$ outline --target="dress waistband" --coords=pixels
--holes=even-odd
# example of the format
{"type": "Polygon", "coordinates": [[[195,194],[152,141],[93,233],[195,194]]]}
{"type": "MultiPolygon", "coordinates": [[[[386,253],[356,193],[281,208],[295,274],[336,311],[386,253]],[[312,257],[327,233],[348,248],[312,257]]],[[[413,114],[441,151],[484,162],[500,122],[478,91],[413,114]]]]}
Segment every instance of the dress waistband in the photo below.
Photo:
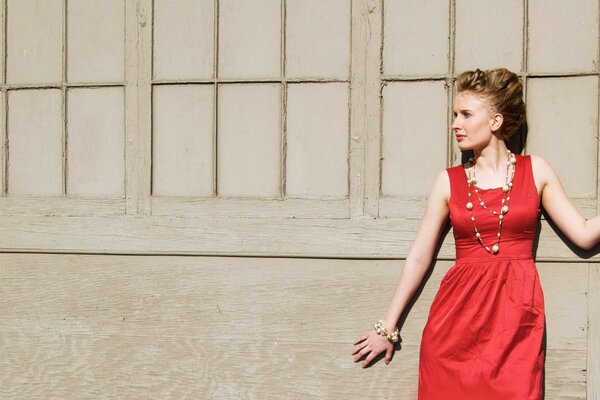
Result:
{"type": "Polygon", "coordinates": [[[486,263],[498,261],[509,261],[513,260],[518,261],[530,261],[534,262],[534,259],[531,257],[507,256],[495,256],[491,255],[488,257],[467,257],[457,258],[456,261],[457,264],[462,263],[486,263]]]}

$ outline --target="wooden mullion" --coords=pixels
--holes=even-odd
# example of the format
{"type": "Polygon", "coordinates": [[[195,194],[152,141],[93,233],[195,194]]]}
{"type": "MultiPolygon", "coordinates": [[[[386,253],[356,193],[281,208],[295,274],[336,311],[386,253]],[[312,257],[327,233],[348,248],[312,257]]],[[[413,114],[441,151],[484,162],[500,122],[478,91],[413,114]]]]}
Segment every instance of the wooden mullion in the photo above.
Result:
{"type": "Polygon", "coordinates": [[[126,57],[125,116],[126,120],[125,139],[125,157],[126,161],[125,180],[126,214],[150,214],[151,178],[151,171],[152,81],[152,12],[153,4],[152,0],[125,1],[126,57]]]}

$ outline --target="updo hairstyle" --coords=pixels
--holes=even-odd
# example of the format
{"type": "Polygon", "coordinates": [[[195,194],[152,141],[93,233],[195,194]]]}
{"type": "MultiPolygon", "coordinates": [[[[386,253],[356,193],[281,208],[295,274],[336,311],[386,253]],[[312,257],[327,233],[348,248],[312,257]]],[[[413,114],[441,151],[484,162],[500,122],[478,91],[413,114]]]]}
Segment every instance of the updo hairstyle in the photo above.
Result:
{"type": "Polygon", "coordinates": [[[523,98],[523,86],[518,76],[514,73],[504,68],[481,71],[479,68],[474,71],[467,71],[462,73],[457,77],[455,85],[458,92],[470,92],[483,98],[490,108],[492,112],[501,114],[504,118],[499,132],[506,141],[523,129],[526,121],[526,107],[523,98]]]}

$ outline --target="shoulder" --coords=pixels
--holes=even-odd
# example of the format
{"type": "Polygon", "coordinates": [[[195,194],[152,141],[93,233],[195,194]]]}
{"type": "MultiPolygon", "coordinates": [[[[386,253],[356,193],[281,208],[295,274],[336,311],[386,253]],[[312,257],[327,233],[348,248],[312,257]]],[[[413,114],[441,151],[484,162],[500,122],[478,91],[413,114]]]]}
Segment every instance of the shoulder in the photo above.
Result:
{"type": "Polygon", "coordinates": [[[431,192],[431,196],[436,198],[441,199],[447,200],[450,195],[450,176],[453,172],[451,170],[457,167],[451,167],[453,168],[448,168],[440,171],[435,181],[431,192]]]}
{"type": "Polygon", "coordinates": [[[550,164],[542,157],[538,155],[529,155],[531,162],[532,170],[537,182],[538,181],[541,183],[545,183],[555,178],[556,175],[550,164]]]}

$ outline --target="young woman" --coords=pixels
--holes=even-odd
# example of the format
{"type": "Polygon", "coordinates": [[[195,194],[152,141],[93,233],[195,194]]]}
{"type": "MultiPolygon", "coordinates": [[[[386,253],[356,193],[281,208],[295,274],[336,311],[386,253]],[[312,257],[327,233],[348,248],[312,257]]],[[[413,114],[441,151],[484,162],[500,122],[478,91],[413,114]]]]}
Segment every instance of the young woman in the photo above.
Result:
{"type": "Polygon", "coordinates": [[[524,127],[525,109],[522,84],[517,75],[505,69],[485,70],[468,71],[457,77],[452,129],[461,151],[473,151],[473,156],[468,163],[441,171],[433,187],[422,223],[413,246],[407,257],[396,289],[384,318],[370,331],[355,341],[352,353],[355,362],[361,361],[364,368],[379,354],[385,353],[385,362],[390,363],[398,335],[397,322],[430,266],[440,235],[449,218],[453,227],[456,249],[456,263],[445,275],[431,307],[421,342],[419,373],[419,400],[487,399],[542,399],[545,321],[543,296],[532,252],[541,205],[558,228],[576,245],[588,250],[600,240],[600,217],[587,220],[581,216],[564,191],[558,178],[548,163],[538,156],[523,156],[511,153],[507,147],[508,141],[524,127]]]}

